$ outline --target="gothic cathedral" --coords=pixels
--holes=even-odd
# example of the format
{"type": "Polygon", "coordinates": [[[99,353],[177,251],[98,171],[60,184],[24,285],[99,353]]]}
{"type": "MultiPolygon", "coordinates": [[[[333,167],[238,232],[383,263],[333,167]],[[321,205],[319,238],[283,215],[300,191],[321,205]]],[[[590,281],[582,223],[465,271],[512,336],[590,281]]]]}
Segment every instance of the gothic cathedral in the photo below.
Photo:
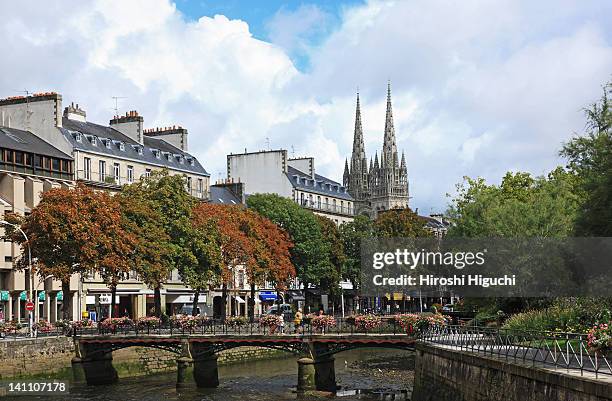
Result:
{"type": "Polygon", "coordinates": [[[357,94],[356,114],[352,154],[350,164],[346,160],[343,178],[343,183],[355,201],[355,214],[367,215],[374,219],[378,212],[391,209],[408,208],[409,192],[407,170],[404,153],[399,161],[397,152],[392,111],[390,82],[387,89],[387,97],[386,116],[383,147],[380,160],[376,151],[373,162],[371,157],[368,165],[363,138],[359,94],[357,94]]]}

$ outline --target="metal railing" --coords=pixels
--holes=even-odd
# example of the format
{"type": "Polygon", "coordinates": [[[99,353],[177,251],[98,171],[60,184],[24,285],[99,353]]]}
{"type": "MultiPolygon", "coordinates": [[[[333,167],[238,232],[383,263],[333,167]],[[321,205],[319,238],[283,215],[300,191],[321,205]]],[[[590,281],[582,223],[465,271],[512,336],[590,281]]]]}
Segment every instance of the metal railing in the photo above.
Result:
{"type": "Polygon", "coordinates": [[[571,333],[545,333],[467,326],[432,326],[421,337],[421,341],[464,351],[497,357],[510,361],[526,363],[536,366],[552,368],[578,372],[582,375],[586,372],[594,373],[596,378],[599,375],[612,375],[612,359],[607,355],[589,349],[587,335],[571,333]]]}

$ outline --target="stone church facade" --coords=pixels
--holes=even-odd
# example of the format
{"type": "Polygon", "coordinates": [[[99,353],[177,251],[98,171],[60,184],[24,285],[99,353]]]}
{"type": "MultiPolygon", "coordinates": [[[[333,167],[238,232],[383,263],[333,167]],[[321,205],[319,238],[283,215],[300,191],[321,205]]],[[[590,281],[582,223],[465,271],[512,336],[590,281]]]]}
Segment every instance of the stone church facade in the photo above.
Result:
{"type": "Polygon", "coordinates": [[[343,183],[354,200],[356,216],[360,214],[375,218],[379,212],[386,210],[407,208],[409,201],[409,187],[404,152],[399,159],[396,143],[393,119],[390,84],[388,83],[385,127],[382,152],[379,159],[378,152],[375,153],[374,159],[370,158],[368,163],[364,144],[359,94],[357,94],[356,114],[352,154],[350,162],[346,159],[343,179],[343,183]]]}

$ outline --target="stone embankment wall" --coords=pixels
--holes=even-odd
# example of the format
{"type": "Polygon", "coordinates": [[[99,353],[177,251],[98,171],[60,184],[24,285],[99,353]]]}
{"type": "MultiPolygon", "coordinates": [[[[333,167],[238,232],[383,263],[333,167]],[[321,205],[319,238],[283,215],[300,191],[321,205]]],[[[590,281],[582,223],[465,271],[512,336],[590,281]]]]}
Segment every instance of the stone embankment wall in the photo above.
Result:
{"type": "Polygon", "coordinates": [[[507,362],[502,359],[497,359],[465,352],[445,349],[423,344],[417,344],[414,390],[412,396],[412,401],[589,401],[612,401],[612,380],[599,380],[566,374],[562,369],[556,371],[507,362]]]}
{"type": "MultiPolygon", "coordinates": [[[[0,341],[0,379],[16,377],[51,377],[62,376],[71,377],[71,360],[75,355],[73,339],[69,337],[52,337],[48,338],[28,339],[14,341],[10,340],[0,341]]],[[[145,375],[176,370],[176,355],[170,352],[158,349],[145,347],[130,347],[113,352],[113,365],[117,370],[120,377],[125,377],[145,375]]],[[[286,356],[282,351],[257,347],[240,347],[220,352],[218,358],[219,365],[228,364],[286,356]]]]}

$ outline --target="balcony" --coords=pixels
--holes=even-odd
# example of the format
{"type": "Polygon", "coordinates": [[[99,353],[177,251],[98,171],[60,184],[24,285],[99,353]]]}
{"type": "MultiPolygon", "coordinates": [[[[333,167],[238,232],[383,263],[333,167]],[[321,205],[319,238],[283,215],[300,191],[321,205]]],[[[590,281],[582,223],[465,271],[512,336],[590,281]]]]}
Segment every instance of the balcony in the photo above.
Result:
{"type": "MultiPolygon", "coordinates": [[[[131,180],[126,176],[119,176],[117,177],[111,174],[100,175],[99,172],[95,172],[91,171],[87,173],[83,170],[77,170],[77,180],[82,181],[88,185],[115,190],[120,190],[123,185],[128,185],[138,181],[139,177],[131,177],[131,180]]],[[[189,188],[185,187],[186,191],[192,196],[199,199],[208,199],[208,192],[206,188],[201,190],[194,188],[189,188]]]]}
{"type": "Polygon", "coordinates": [[[314,201],[304,200],[297,203],[301,206],[311,210],[323,212],[328,213],[339,214],[349,216],[354,216],[354,208],[350,207],[343,206],[326,203],[319,203],[314,201]]]}

